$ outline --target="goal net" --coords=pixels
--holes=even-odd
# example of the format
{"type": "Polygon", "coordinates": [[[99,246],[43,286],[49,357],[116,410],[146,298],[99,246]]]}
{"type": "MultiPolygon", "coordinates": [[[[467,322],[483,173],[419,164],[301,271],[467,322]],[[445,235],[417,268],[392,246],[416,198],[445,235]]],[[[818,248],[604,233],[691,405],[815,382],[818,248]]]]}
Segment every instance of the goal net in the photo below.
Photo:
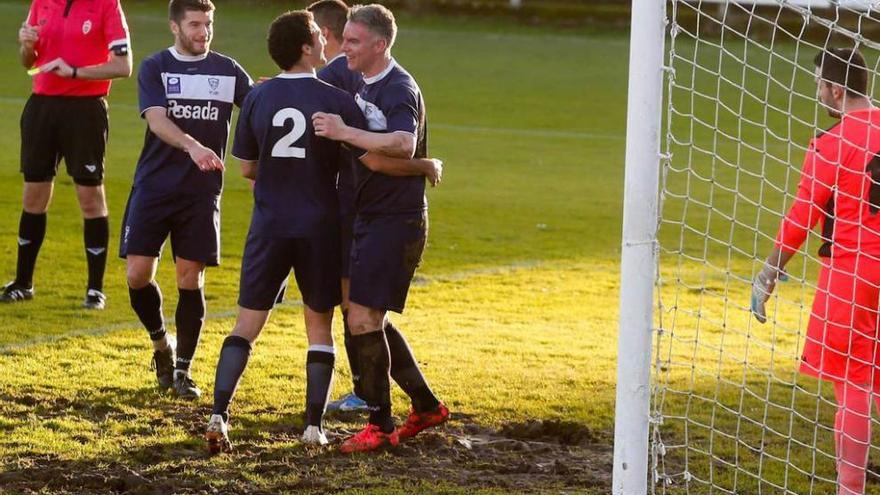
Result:
{"type": "MultiPolygon", "coordinates": [[[[813,57],[828,47],[858,48],[867,60],[870,96],[876,83],[880,32],[880,1],[790,0],[715,1],[670,0],[666,8],[663,111],[659,189],[658,266],[654,291],[652,372],[650,382],[648,486],[651,493],[825,494],[837,492],[834,386],[798,372],[820,264],[821,222],[787,267],[788,282],[778,284],[767,305],[767,323],[759,324],[749,312],[751,284],[772,247],[780,222],[793,203],[807,146],[813,137],[836,122],[818,102],[813,57]]],[[[871,445],[867,492],[880,493],[880,440],[871,445]]],[[[880,430],[874,421],[875,439],[880,430]]]]}

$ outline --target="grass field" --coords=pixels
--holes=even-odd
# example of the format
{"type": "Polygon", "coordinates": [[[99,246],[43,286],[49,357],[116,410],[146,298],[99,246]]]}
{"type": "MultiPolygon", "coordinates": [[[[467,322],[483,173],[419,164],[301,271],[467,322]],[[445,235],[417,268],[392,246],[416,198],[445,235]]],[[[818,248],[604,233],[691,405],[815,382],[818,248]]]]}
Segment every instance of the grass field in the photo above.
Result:
{"type": "MultiPolygon", "coordinates": [[[[296,297],[277,310],[257,347],[234,406],[231,435],[239,450],[231,457],[207,458],[200,438],[211,400],[182,405],[154,389],[148,341],[128,305],[123,262],[111,258],[107,274],[108,310],[98,314],[80,310],[86,276],[79,215],[69,177],[59,176],[36,278],[37,297],[31,303],[0,307],[0,467],[0,491],[14,493],[430,493],[607,492],[610,480],[618,273],[627,44],[624,34],[559,33],[492,22],[404,18],[395,55],[420,81],[429,108],[431,153],[447,163],[443,186],[430,192],[432,230],[426,257],[405,315],[395,318],[409,337],[434,388],[453,410],[455,420],[442,432],[427,434],[397,451],[368,457],[343,457],[331,450],[307,450],[300,443],[305,338],[296,297]]],[[[234,319],[240,259],[250,211],[249,190],[231,163],[223,198],[223,262],[207,274],[208,320],[193,376],[210,394],[219,345],[234,319]]],[[[0,49],[7,68],[0,76],[0,212],[0,279],[13,277],[20,196],[18,116],[29,91],[29,80],[17,65],[16,44],[7,41],[0,49]]],[[[107,186],[115,237],[145,128],[136,110],[135,78],[113,85],[107,186]]],[[[218,1],[215,49],[236,57],[255,77],[276,73],[264,51],[265,28],[278,9],[218,1]]],[[[171,44],[162,2],[126,2],[136,60],[171,44]]],[[[24,1],[0,3],[0,29],[12,37],[28,8],[24,1]]],[[[171,262],[163,258],[159,276],[169,317],[176,303],[171,262]]],[[[363,419],[345,415],[331,419],[329,429],[338,434],[355,429],[363,419]]],[[[335,392],[346,390],[349,376],[341,365],[335,392]]],[[[397,392],[394,410],[401,416],[408,406],[397,392]]]]}

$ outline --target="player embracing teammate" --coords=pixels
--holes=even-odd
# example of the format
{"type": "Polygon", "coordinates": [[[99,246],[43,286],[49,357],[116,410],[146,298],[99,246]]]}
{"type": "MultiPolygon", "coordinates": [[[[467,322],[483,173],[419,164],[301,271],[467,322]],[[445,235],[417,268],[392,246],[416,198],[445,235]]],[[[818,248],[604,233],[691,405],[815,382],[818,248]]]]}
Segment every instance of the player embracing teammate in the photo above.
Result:
{"type": "MultiPolygon", "coordinates": [[[[424,176],[397,176],[375,171],[360,163],[355,163],[354,176],[357,215],[355,219],[351,254],[349,306],[347,318],[357,370],[352,370],[355,377],[355,393],[369,404],[369,422],[363,430],[345,441],[340,449],[346,453],[374,450],[413,436],[426,428],[441,424],[449,418],[449,410],[435,396],[424,377],[403,335],[388,318],[388,311],[403,312],[408,290],[426,243],[428,221],[424,176]],[[391,376],[411,399],[412,409],[405,424],[397,430],[391,416],[390,380],[391,376]]],[[[393,14],[382,5],[352,6],[343,33],[343,49],[350,69],[363,75],[364,83],[357,92],[356,100],[366,119],[367,130],[350,126],[336,115],[322,113],[312,116],[317,134],[367,151],[405,158],[427,156],[427,125],[424,101],[417,83],[390,55],[398,30],[393,14]]]]}
{"type": "MultiPolygon", "coordinates": [[[[407,290],[399,285],[403,276],[407,287],[424,246],[424,177],[438,178],[441,164],[419,153],[413,158],[415,136],[423,119],[413,110],[405,120],[408,139],[414,142],[409,151],[392,149],[380,143],[391,141],[381,134],[373,141],[366,140],[364,148],[349,142],[350,153],[343,153],[343,144],[321,137],[326,131],[367,128],[368,122],[352,95],[318,80],[314,68],[324,62],[324,39],[310,12],[298,11],[281,15],[269,28],[268,50],[282,73],[258,86],[245,100],[236,132],[233,154],[241,160],[243,175],[254,180],[255,205],[242,265],[238,320],[222,347],[216,373],[213,411],[205,433],[209,448],[214,453],[231,450],[228,434],[229,407],[250,357],[252,347],[284,291],[291,268],[303,297],[306,329],[309,342],[306,397],[307,427],[302,438],[305,443],[324,444],[328,443],[320,423],[327,403],[335,359],[331,328],[333,308],[341,302],[340,277],[340,218],[336,179],[340,168],[352,167],[352,156],[356,158],[362,179],[368,174],[421,185],[415,211],[403,211],[405,224],[396,233],[390,228],[376,233],[381,236],[392,236],[389,244],[368,246],[397,268],[384,273],[382,264],[365,265],[367,281],[391,298],[379,307],[402,310],[407,290]],[[372,278],[392,275],[393,282],[378,280],[372,278]]],[[[371,407],[371,426],[342,445],[344,452],[371,450],[386,444],[397,444],[397,434],[390,416],[388,347],[360,346],[355,335],[359,379],[357,391],[371,407]]],[[[443,422],[449,414],[429,390],[401,336],[394,340],[405,348],[400,351],[403,386],[409,392],[415,389],[418,408],[406,425],[411,436],[426,427],[443,422]]],[[[380,320],[370,334],[384,336],[384,310],[380,320]]],[[[352,272],[360,259],[352,255],[352,272]]],[[[411,100],[421,109],[420,97],[411,100]]]]}

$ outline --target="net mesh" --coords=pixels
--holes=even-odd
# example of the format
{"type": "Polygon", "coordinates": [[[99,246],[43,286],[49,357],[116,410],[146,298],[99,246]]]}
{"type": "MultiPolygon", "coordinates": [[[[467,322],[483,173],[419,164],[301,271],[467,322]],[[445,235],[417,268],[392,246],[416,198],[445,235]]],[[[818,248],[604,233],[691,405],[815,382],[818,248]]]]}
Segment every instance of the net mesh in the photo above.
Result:
{"type": "MultiPolygon", "coordinates": [[[[658,272],[654,368],[652,379],[651,454],[654,493],[781,493],[820,494],[836,492],[835,419],[836,407],[833,386],[797,372],[820,264],[821,232],[812,233],[786,270],[790,281],[778,285],[767,306],[768,320],[763,326],[749,315],[751,283],[770,250],[782,218],[793,203],[806,149],[813,136],[836,123],[818,102],[813,57],[827,47],[858,47],[868,62],[869,96],[876,85],[880,31],[880,2],[826,1],[786,1],[718,2],[671,0],[667,6],[666,108],[661,182],[660,263],[658,272]]],[[[868,465],[868,491],[880,492],[880,469],[868,465]]],[[[880,452],[871,446],[870,458],[880,464],[880,452]]],[[[875,445],[880,445],[874,421],[875,445]]]]}

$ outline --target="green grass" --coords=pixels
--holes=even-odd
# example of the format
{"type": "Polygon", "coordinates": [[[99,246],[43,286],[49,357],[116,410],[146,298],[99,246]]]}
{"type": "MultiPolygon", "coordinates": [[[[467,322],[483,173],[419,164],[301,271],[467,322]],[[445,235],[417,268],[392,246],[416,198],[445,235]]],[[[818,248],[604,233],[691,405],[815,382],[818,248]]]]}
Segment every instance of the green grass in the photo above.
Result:
{"type": "MultiPolygon", "coordinates": [[[[296,490],[349,493],[498,493],[584,491],[605,494],[609,482],[615,358],[617,267],[624,130],[625,38],[619,35],[582,36],[503,26],[498,22],[405,18],[394,56],[419,79],[429,108],[431,153],[446,160],[443,186],[430,192],[431,230],[428,250],[405,315],[394,318],[407,334],[432,385],[453,410],[456,418],[444,434],[430,435],[394,453],[349,459],[329,451],[311,451],[299,444],[305,338],[297,297],[276,311],[257,347],[234,406],[232,437],[239,447],[236,456],[207,459],[199,439],[211,400],[182,405],[153,389],[146,336],[129,308],[122,260],[111,259],[106,276],[109,309],[99,314],[81,311],[85,271],[79,216],[69,177],[58,176],[46,239],[36,271],[36,300],[0,310],[0,418],[0,486],[12,491],[58,493],[130,491],[134,493],[203,492],[281,493],[296,490]]],[[[231,163],[223,196],[222,266],[207,272],[208,321],[194,371],[195,380],[210,394],[219,345],[233,323],[242,249],[251,207],[250,191],[231,163]]],[[[11,69],[0,75],[0,153],[5,164],[0,173],[0,256],[0,277],[13,277],[20,194],[17,117],[29,90],[29,79],[16,66],[15,46],[7,44],[0,53],[11,69]]],[[[145,129],[136,109],[136,79],[115,82],[111,96],[111,135],[107,163],[107,187],[111,213],[112,250],[145,129]]],[[[276,73],[264,51],[265,27],[277,13],[275,7],[220,5],[217,15],[215,49],[236,57],[254,77],[276,73]]],[[[126,3],[136,60],[171,42],[161,2],[126,3]]],[[[172,265],[167,258],[160,263],[159,279],[169,317],[176,303],[172,265]]],[[[27,9],[24,2],[0,3],[0,27],[13,33],[27,9]]],[[[354,430],[363,419],[345,415],[331,420],[327,428],[338,433],[354,430]]],[[[337,394],[348,388],[347,368],[339,366],[337,394]]],[[[402,394],[395,392],[395,413],[403,414],[407,406],[402,394]]]]}
{"type": "MultiPolygon", "coordinates": [[[[232,431],[237,454],[210,460],[199,441],[211,400],[184,405],[156,391],[148,368],[149,346],[127,303],[123,262],[111,259],[107,275],[108,309],[99,314],[79,310],[85,275],[79,218],[70,180],[60,175],[36,279],[38,297],[31,303],[0,308],[0,364],[0,486],[21,492],[242,493],[328,492],[341,493],[608,493],[616,376],[619,250],[625,128],[627,39],[624,34],[561,32],[489,20],[404,17],[394,56],[418,78],[429,108],[431,153],[446,160],[443,186],[429,192],[431,227],[429,246],[405,314],[394,319],[408,336],[433,387],[452,409],[455,419],[442,433],[430,434],[392,453],[350,458],[300,445],[305,337],[295,293],[274,315],[257,347],[234,405],[232,431]]],[[[815,260],[796,258],[770,309],[775,323],[761,326],[748,318],[749,280],[791,198],[805,144],[817,125],[831,122],[816,113],[810,96],[811,75],[778,58],[728,42],[726,52],[684,40],[678,43],[672,101],[681,114],[671,119],[673,166],[667,169],[661,234],[661,285],[655,322],[666,330],[657,338],[654,409],[666,417],[657,431],[666,448],[662,473],[694,475],[690,493],[716,493],[699,480],[741,493],[831,493],[834,473],[830,429],[834,414],[830,389],[796,373],[816,270],[815,260]],[[690,58],[724,76],[728,83],[687,63],[690,58]],[[743,70],[741,59],[785,83],[772,83],[758,70],[743,70]]],[[[231,163],[223,199],[222,266],[207,272],[208,321],[194,371],[196,381],[210,392],[219,345],[233,323],[242,249],[250,211],[250,191],[231,163]]],[[[0,170],[1,276],[13,277],[20,193],[17,117],[28,91],[29,79],[17,68],[0,74],[0,155],[8,165],[0,170]]],[[[110,99],[112,124],[107,183],[113,233],[117,230],[145,129],[137,115],[135,79],[115,83],[110,99]]],[[[278,7],[219,5],[215,49],[236,57],[255,77],[276,73],[263,49],[265,29],[278,7]]],[[[126,4],[137,59],[170,44],[161,3],[152,1],[126,4]]],[[[27,9],[23,3],[0,3],[0,27],[12,33],[27,9]]],[[[176,303],[172,265],[163,258],[159,275],[169,316],[176,303]]],[[[332,417],[327,428],[339,434],[356,429],[361,417],[332,417]]],[[[679,475],[659,492],[682,493],[686,484],[679,475]]],[[[338,369],[336,393],[348,387],[348,370],[338,369]]],[[[15,45],[5,45],[0,53],[15,68],[15,45]]],[[[794,58],[794,46],[781,41],[776,52],[794,58]]],[[[405,396],[395,391],[395,412],[405,412],[405,396]]],[[[797,52],[798,64],[808,67],[811,53],[797,52]]]]}

